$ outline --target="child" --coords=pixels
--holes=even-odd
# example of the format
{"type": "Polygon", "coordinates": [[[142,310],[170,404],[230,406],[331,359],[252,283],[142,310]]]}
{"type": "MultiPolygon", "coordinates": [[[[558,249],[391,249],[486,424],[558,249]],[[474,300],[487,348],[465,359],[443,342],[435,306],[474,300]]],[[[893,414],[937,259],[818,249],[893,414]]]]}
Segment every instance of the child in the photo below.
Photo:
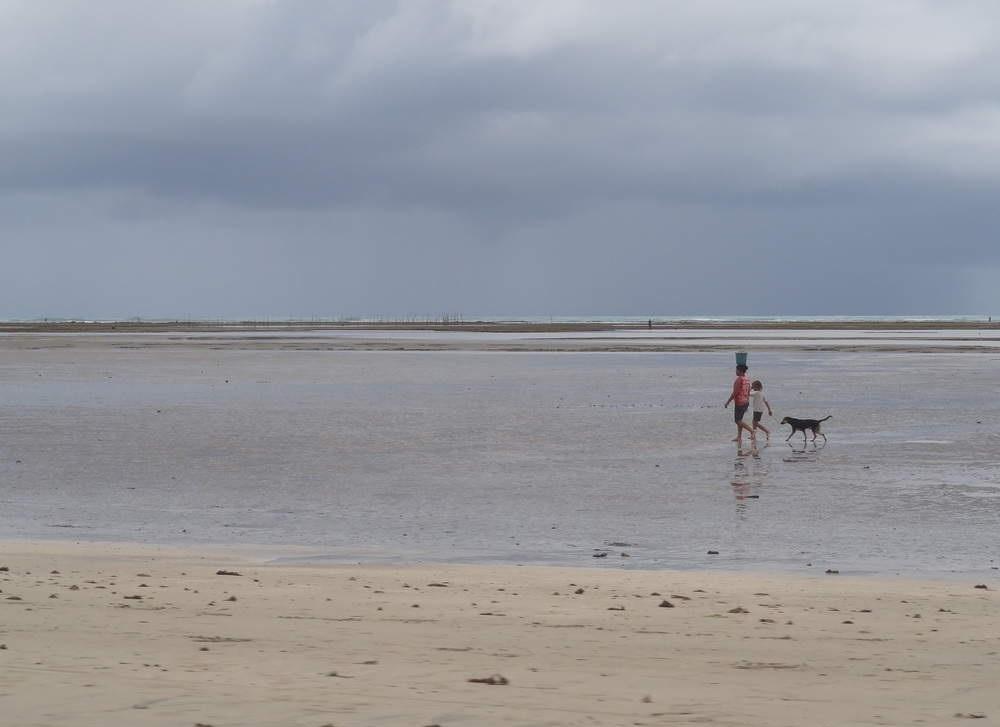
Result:
{"type": "Polygon", "coordinates": [[[723,407],[727,409],[730,402],[734,402],[734,418],[737,428],[737,436],[733,441],[737,442],[738,446],[742,446],[742,433],[745,428],[750,434],[751,442],[756,443],[754,428],[742,421],[750,402],[750,394],[751,386],[747,374],[747,367],[739,364],[736,368],[737,377],[733,385],[732,393],[723,407]]]}
{"type": "Polygon", "coordinates": [[[766,407],[768,415],[774,417],[769,403],[763,395],[763,383],[759,380],[754,380],[751,387],[752,390],[753,430],[760,429],[765,432],[768,442],[770,438],[769,429],[764,426],[761,421],[765,407],[766,407]]]}

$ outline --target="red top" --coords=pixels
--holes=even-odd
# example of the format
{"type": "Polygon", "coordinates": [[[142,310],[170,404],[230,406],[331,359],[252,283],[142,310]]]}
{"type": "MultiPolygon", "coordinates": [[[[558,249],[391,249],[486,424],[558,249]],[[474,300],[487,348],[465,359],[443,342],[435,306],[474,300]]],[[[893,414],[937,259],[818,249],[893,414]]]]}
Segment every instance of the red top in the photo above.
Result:
{"type": "Polygon", "coordinates": [[[735,406],[741,406],[748,405],[750,398],[751,384],[748,376],[744,375],[739,375],[734,382],[733,389],[733,398],[735,406]]]}

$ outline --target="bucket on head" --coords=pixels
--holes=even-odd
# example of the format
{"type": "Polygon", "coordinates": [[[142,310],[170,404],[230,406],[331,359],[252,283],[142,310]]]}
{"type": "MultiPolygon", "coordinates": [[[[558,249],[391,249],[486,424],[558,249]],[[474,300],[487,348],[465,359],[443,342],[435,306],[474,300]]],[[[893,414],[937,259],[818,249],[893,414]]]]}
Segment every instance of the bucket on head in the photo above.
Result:
{"type": "Polygon", "coordinates": [[[747,366],[747,362],[748,352],[736,352],[735,354],[737,366],[747,366]]]}

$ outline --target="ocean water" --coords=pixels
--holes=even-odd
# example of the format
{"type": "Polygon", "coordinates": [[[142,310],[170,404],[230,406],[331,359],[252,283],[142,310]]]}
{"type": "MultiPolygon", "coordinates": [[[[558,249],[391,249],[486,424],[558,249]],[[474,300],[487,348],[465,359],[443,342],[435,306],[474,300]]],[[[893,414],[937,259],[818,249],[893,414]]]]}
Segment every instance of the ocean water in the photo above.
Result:
{"type": "Polygon", "coordinates": [[[732,380],[730,353],[552,353],[264,350],[170,346],[137,349],[52,343],[5,351],[0,368],[0,537],[62,538],[192,544],[256,544],[280,556],[287,545],[310,557],[351,560],[549,563],[603,567],[769,569],[900,574],[967,573],[996,578],[1000,556],[1000,357],[991,353],[753,352],[750,362],[775,410],[771,446],[737,451],[730,411],[722,408],[732,380]],[[827,443],[786,442],[780,416],[827,416],[827,443]]]}
{"type": "MultiPolygon", "coordinates": [[[[312,323],[373,323],[390,321],[425,322],[482,322],[505,323],[516,322],[537,324],[556,323],[596,323],[645,325],[649,319],[659,323],[703,323],[707,324],[730,323],[833,323],[844,322],[881,324],[897,322],[946,323],[963,323],[978,324],[993,320],[988,314],[937,315],[806,315],[802,316],[744,315],[721,315],[717,316],[662,314],[618,315],[597,314],[589,315],[546,315],[444,314],[408,314],[369,316],[333,314],[295,318],[262,314],[258,312],[234,318],[196,317],[186,318],[185,322],[240,326],[248,321],[263,322],[278,325],[284,323],[301,325],[312,323]]],[[[75,322],[90,323],[127,321],[132,322],[161,323],[176,322],[176,318],[148,317],[128,317],[92,319],[72,315],[29,319],[19,318],[2,318],[0,323],[56,323],[75,322]]]]}

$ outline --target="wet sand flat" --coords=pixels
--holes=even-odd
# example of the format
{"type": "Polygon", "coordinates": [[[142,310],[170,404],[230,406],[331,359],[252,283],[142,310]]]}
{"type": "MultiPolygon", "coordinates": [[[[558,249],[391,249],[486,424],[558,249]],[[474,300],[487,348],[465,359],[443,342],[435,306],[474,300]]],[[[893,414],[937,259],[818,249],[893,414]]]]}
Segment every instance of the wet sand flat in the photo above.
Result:
{"type": "Polygon", "coordinates": [[[626,353],[260,349],[243,337],[226,344],[134,336],[0,337],[0,537],[217,544],[260,543],[308,546],[316,557],[377,561],[498,562],[598,566],[593,554],[625,542],[631,567],[815,570],[912,575],[957,571],[993,579],[1000,561],[995,534],[1000,526],[999,372],[993,354],[766,351],[750,349],[751,373],[764,379],[774,411],[775,442],[755,453],[733,447],[731,412],[721,408],[732,381],[732,352],[626,353]],[[828,445],[784,441],[781,416],[827,416],[828,445]]]}
{"type": "Polygon", "coordinates": [[[833,574],[808,578],[787,575],[501,566],[309,566],[267,563],[235,551],[22,541],[4,543],[0,560],[0,711],[3,723],[22,727],[146,725],[260,725],[315,727],[323,725],[743,725],[747,726],[957,724],[982,718],[986,725],[1000,717],[1000,627],[996,590],[978,589],[975,582],[859,579],[833,574]]]}
{"type": "Polygon", "coordinates": [[[114,324],[34,326],[0,325],[0,350],[92,350],[106,348],[120,351],[135,350],[327,351],[502,352],[620,352],[728,352],[736,350],[763,351],[919,353],[995,353],[1000,351],[1000,329],[992,325],[953,324],[929,325],[831,325],[779,324],[753,326],[733,324],[707,326],[671,325],[647,329],[616,325],[458,325],[441,328],[421,326],[372,327],[323,325],[227,326],[158,326],[114,324]]]}

